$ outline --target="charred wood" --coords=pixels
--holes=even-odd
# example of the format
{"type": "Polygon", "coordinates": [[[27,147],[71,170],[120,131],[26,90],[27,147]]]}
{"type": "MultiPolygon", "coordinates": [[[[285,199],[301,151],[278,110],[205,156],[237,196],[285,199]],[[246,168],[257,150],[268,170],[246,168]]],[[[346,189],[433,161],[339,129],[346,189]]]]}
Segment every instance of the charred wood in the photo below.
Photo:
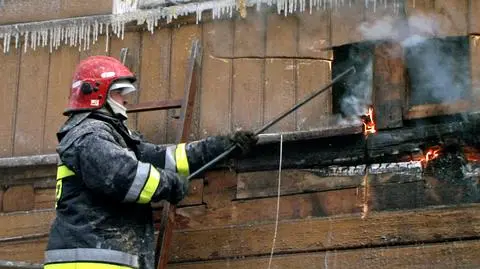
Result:
{"type": "MultiPolygon", "coordinates": [[[[454,146],[468,146],[475,147],[480,145],[478,134],[480,125],[480,118],[476,115],[467,115],[464,121],[459,121],[420,125],[395,129],[385,130],[366,136],[362,133],[356,134],[339,135],[334,137],[322,137],[316,134],[320,138],[311,139],[286,141],[283,145],[283,169],[294,168],[300,169],[324,167],[331,165],[339,165],[343,166],[364,164],[385,163],[389,162],[393,163],[414,160],[411,155],[418,154],[423,155],[430,147],[435,146],[449,147],[454,146]]],[[[279,153],[279,142],[272,140],[264,143],[260,143],[251,155],[238,160],[234,163],[234,168],[239,172],[270,170],[278,169],[279,153]]]]}

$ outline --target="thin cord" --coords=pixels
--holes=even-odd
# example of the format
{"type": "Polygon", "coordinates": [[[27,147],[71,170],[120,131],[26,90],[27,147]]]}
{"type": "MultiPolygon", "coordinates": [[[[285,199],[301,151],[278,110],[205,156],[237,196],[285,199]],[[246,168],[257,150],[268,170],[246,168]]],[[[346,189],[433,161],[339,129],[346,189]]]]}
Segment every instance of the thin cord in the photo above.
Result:
{"type": "Polygon", "coordinates": [[[281,176],[282,166],[283,146],[283,136],[284,135],[280,134],[280,157],[279,162],[278,179],[277,200],[276,218],[274,235],[272,245],[268,267],[268,269],[272,268],[271,267],[275,245],[277,235],[279,218],[279,213],[281,185],[281,176]]]}

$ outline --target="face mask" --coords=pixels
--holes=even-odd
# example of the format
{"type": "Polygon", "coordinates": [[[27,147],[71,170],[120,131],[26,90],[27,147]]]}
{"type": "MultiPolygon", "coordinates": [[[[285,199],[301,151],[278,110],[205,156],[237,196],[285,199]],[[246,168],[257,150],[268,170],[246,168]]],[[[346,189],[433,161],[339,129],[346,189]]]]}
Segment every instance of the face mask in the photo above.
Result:
{"type": "MultiPolygon", "coordinates": [[[[110,93],[107,98],[107,103],[113,111],[114,115],[124,120],[128,119],[126,107],[122,104],[119,103],[112,98],[111,99],[110,93]]],[[[110,87],[110,91],[118,91],[123,96],[135,91],[137,91],[135,87],[132,83],[124,81],[118,81],[120,82],[116,82],[110,87]]]]}
{"type": "Polygon", "coordinates": [[[121,104],[117,102],[109,96],[107,98],[107,103],[110,107],[112,110],[114,115],[121,118],[123,120],[128,119],[127,112],[127,108],[121,104]]]}

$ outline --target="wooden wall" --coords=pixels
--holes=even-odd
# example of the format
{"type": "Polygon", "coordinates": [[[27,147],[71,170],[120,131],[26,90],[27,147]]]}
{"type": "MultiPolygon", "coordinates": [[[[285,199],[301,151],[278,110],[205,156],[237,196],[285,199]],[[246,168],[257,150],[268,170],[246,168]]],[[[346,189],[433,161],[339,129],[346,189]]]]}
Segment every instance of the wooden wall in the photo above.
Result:
{"type": "MultiPolygon", "coordinates": [[[[332,53],[320,51],[321,46],[329,46],[329,27],[301,22],[308,19],[328,22],[328,13],[318,12],[300,19],[273,14],[261,16],[250,16],[245,20],[217,21],[158,30],[152,35],[148,32],[126,32],[124,40],[110,38],[107,49],[104,35],[89,51],[79,52],[76,48],[64,47],[50,55],[47,49],[40,48],[35,51],[19,52],[15,50],[9,54],[0,56],[2,74],[7,74],[5,83],[0,86],[2,117],[0,121],[0,157],[4,157],[55,153],[55,133],[66,118],[61,114],[65,107],[75,65],[88,55],[105,54],[118,57],[122,47],[129,47],[128,65],[138,76],[139,93],[129,101],[133,103],[156,100],[181,98],[183,94],[187,60],[193,38],[201,39],[204,49],[198,109],[200,120],[200,127],[193,131],[192,139],[229,132],[237,128],[251,129],[258,127],[292,105],[307,94],[329,82],[331,78],[330,69],[332,53]]],[[[146,112],[129,117],[129,126],[144,133],[147,138],[157,143],[173,141],[176,121],[173,117],[177,111],[167,112],[146,112]]],[[[331,113],[331,95],[327,91],[302,109],[295,115],[289,116],[270,131],[308,129],[322,124],[321,117],[331,113]]]]}
{"type": "Polygon", "coordinates": [[[41,0],[16,1],[6,0],[0,8],[0,25],[6,24],[41,21],[93,15],[98,15],[111,14],[113,1],[107,0],[96,1],[92,0],[51,0],[47,1],[41,0]]]}
{"type": "MultiPolygon", "coordinates": [[[[230,20],[216,21],[159,29],[154,33],[131,31],[126,33],[124,41],[114,37],[106,43],[104,35],[89,51],[79,52],[76,48],[62,47],[50,55],[46,49],[29,50],[25,53],[14,50],[8,55],[0,54],[0,71],[4,80],[0,88],[0,111],[3,115],[0,121],[0,157],[54,153],[56,141],[54,134],[65,119],[61,114],[66,104],[71,77],[76,64],[88,55],[105,54],[118,57],[122,47],[128,47],[130,52],[128,64],[138,76],[139,93],[130,100],[134,103],[169,98],[180,98],[183,93],[187,58],[192,40],[196,38],[201,40],[204,48],[200,95],[197,110],[199,125],[192,133],[192,139],[229,132],[238,128],[255,129],[313,91],[331,81],[333,53],[330,47],[361,41],[365,39],[355,30],[361,22],[372,22],[386,15],[400,18],[402,13],[393,13],[379,5],[375,11],[363,8],[364,2],[334,11],[323,10],[284,17],[266,9],[261,11],[249,10],[246,19],[237,18],[230,20]]],[[[409,82],[405,75],[405,62],[398,43],[377,44],[374,48],[373,83],[373,102],[378,115],[386,115],[377,119],[380,128],[401,127],[403,118],[412,118],[465,111],[471,108],[463,103],[439,109],[426,107],[405,111],[405,97],[409,82]],[[389,56],[393,49],[401,52],[395,57],[389,56]]],[[[478,60],[477,16],[473,13],[475,1],[460,0],[454,1],[415,1],[409,0],[405,12],[407,18],[419,14],[428,14],[439,17],[448,31],[438,31],[437,36],[470,34],[471,75],[472,79],[472,100],[480,100],[478,60]]],[[[328,116],[332,114],[332,91],[328,91],[273,127],[268,132],[306,130],[326,125],[328,116]]],[[[159,143],[172,141],[176,124],[174,117],[177,111],[163,112],[149,112],[131,116],[129,123],[131,128],[141,130],[149,140],[159,143]]],[[[59,6],[71,11],[65,3],[59,6]]],[[[90,14],[87,8],[82,14],[90,14]]]]}
{"type": "MultiPolygon", "coordinates": [[[[332,52],[321,48],[359,41],[358,34],[351,31],[353,25],[379,15],[363,10],[358,18],[359,5],[343,15],[322,11],[307,15],[286,17],[269,13],[239,19],[192,24],[158,30],[153,34],[133,31],[126,33],[124,41],[113,38],[107,44],[104,37],[88,52],[66,47],[52,54],[42,49],[23,53],[0,54],[0,73],[5,80],[0,86],[0,157],[53,153],[56,145],[54,134],[64,119],[62,115],[74,66],[88,55],[106,54],[118,57],[121,47],[129,47],[128,65],[138,74],[140,92],[130,100],[136,102],[182,97],[186,65],[192,39],[201,38],[204,49],[199,106],[200,126],[192,133],[192,139],[229,132],[237,128],[253,129],[260,126],[310,92],[331,80],[332,52]]],[[[414,166],[407,169],[407,174],[386,169],[379,173],[371,166],[362,165],[355,167],[331,167],[325,170],[283,170],[278,232],[272,268],[458,268],[479,268],[480,262],[478,257],[480,213],[477,174],[470,174],[461,182],[446,182],[414,166]]],[[[275,228],[277,171],[238,173],[230,171],[215,171],[192,183],[190,194],[177,210],[176,229],[170,254],[170,268],[246,268],[267,266],[275,228]]],[[[55,166],[51,165],[18,169],[2,169],[0,196],[0,260],[17,260],[41,263],[49,228],[53,216],[55,166]]],[[[392,116],[382,123],[382,128],[398,127],[403,119],[402,111],[390,103],[403,104],[407,84],[403,75],[403,58],[383,58],[383,51],[399,45],[389,43],[376,45],[373,86],[376,110],[392,116]],[[383,89],[393,89],[387,95],[383,89]]],[[[456,12],[452,19],[458,26],[453,34],[470,34],[472,78],[474,85],[480,83],[477,28],[480,24],[472,12],[475,1],[468,2],[472,9],[462,9],[464,1],[417,1],[410,0],[407,15],[428,10],[436,12],[456,12]]],[[[304,130],[324,125],[324,119],[332,113],[331,92],[327,92],[268,131],[304,130]]],[[[174,141],[175,111],[141,113],[130,118],[128,125],[143,132],[148,139],[157,143],[174,141]]]]}
{"type": "MultiPolygon", "coordinates": [[[[478,256],[480,220],[480,197],[478,167],[474,165],[462,180],[446,180],[440,175],[423,170],[419,162],[384,165],[365,165],[308,170],[283,170],[282,174],[278,229],[272,268],[357,268],[359,263],[366,268],[378,268],[383,265],[392,268],[455,268],[460,265],[464,268],[477,268],[480,264],[478,256]]],[[[277,202],[278,171],[238,173],[227,171],[209,172],[204,178],[193,181],[189,195],[177,209],[176,225],[169,261],[169,268],[242,268],[267,266],[274,236],[277,202]]],[[[54,166],[36,170],[35,175],[24,174],[22,179],[0,193],[3,197],[0,236],[0,260],[15,260],[41,263],[51,221],[54,217],[54,166]]]]}

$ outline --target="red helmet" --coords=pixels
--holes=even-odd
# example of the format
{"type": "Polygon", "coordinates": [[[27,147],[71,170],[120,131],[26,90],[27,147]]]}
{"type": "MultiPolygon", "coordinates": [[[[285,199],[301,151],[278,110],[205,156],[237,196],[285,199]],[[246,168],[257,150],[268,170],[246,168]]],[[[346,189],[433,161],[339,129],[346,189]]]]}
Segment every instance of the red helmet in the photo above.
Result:
{"type": "Polygon", "coordinates": [[[106,56],[92,56],[80,62],[75,71],[73,78],[72,86],[70,94],[67,108],[63,114],[68,115],[73,112],[78,111],[89,111],[101,108],[105,105],[109,89],[113,82],[120,80],[128,80],[133,83],[136,79],[135,75],[125,66],[115,58],[106,56]]]}

